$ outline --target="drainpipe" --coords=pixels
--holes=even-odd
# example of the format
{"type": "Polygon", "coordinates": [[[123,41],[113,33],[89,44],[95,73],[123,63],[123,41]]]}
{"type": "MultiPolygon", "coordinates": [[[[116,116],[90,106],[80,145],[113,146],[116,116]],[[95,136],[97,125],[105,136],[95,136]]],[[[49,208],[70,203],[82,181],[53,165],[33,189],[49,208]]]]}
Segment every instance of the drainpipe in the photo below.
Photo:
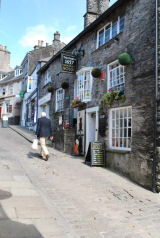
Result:
{"type": "MultiPolygon", "coordinates": [[[[39,93],[38,89],[39,83],[39,74],[37,74],[37,86],[36,90],[37,96],[37,108],[36,119],[36,123],[37,125],[38,117],[38,111],[39,97],[39,93]]],[[[37,61],[37,67],[39,63],[37,61]]]]}
{"type": "Polygon", "coordinates": [[[152,186],[152,190],[155,194],[157,192],[156,189],[156,175],[157,157],[157,110],[158,102],[157,104],[158,89],[157,85],[158,81],[158,0],[155,0],[155,112],[154,133],[154,151],[153,168],[153,177],[152,186]]]}

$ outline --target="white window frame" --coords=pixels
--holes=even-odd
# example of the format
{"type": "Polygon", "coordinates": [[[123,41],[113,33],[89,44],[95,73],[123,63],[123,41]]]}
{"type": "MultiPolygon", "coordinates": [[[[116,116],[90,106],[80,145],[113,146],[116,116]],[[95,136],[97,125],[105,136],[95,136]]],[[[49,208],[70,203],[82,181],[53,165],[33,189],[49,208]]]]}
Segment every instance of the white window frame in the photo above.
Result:
{"type": "Polygon", "coordinates": [[[13,85],[10,85],[9,88],[9,94],[12,95],[14,94],[14,90],[13,85]],[[11,91],[11,89],[12,89],[12,90],[11,91]]]}
{"type": "Polygon", "coordinates": [[[132,133],[132,107],[130,106],[128,107],[124,107],[114,108],[110,109],[109,114],[109,147],[110,149],[127,151],[131,151],[132,133]],[[114,140],[115,146],[112,145],[112,139],[115,138],[115,142],[114,140]],[[115,119],[113,118],[112,117],[112,112],[115,112],[115,119]],[[125,118],[124,111],[125,109],[127,110],[126,113],[127,114],[125,118]],[[128,133],[130,129],[131,137],[128,136],[128,133]],[[129,116],[129,110],[131,110],[131,116],[129,116]],[[129,121],[131,118],[131,124],[129,127],[129,121]],[[121,117],[120,111],[123,115],[123,117],[121,117]],[[112,133],[114,133],[115,135],[115,137],[113,137],[112,133]],[[129,145],[129,138],[130,140],[130,148],[129,145]],[[116,132],[117,134],[118,132],[118,136],[116,136],[116,132]],[[119,116],[117,117],[116,118],[116,114],[119,116]],[[124,146],[124,144],[125,142],[126,146],[124,146]],[[125,122],[124,118],[125,119],[127,120],[125,122]],[[122,143],[121,145],[120,147],[120,143],[122,143]],[[126,137],[125,135],[126,132],[126,137]],[[121,126],[122,124],[122,128],[121,126]],[[118,118],[118,121],[117,119],[118,118]]]}
{"type": "Polygon", "coordinates": [[[123,89],[124,90],[117,89],[121,87],[125,88],[125,66],[120,65],[118,61],[119,60],[117,60],[113,62],[109,64],[108,63],[107,70],[107,89],[109,92],[109,89],[115,89],[121,91],[125,90],[123,89]],[[113,81],[115,81],[115,85],[111,85],[111,81],[110,77],[111,73],[112,72],[114,71],[116,75],[117,68],[119,71],[119,77],[115,78],[117,79],[113,81]],[[109,69],[111,68],[111,66],[115,65],[118,64],[118,66],[113,69],[109,69]],[[123,75],[123,80],[122,78],[123,75]],[[121,73],[122,71],[122,75],[121,73]],[[119,84],[118,82],[119,80],[119,84]]]}
{"type": "MultiPolygon", "coordinates": [[[[124,18],[125,21],[125,16],[120,16],[122,17],[119,16],[117,20],[118,21],[110,22],[108,23],[99,30],[97,32],[97,41],[96,45],[97,43],[96,48],[97,49],[103,45],[108,42],[109,42],[109,41],[105,42],[105,30],[108,25],[112,26],[110,28],[110,41],[112,39],[112,27],[115,22],[117,22],[117,36],[120,32],[120,22],[121,18],[124,18]],[[100,46],[99,45],[99,34],[103,29],[104,34],[103,39],[103,44],[100,46]]],[[[115,35],[114,37],[116,37],[115,35]]]]}
{"type": "Polygon", "coordinates": [[[60,88],[56,90],[56,112],[59,111],[63,111],[64,109],[64,93],[65,93],[64,89],[60,88]],[[60,97],[59,92],[62,91],[62,93],[60,97]],[[61,107],[60,105],[61,103],[61,107]]]}
{"type": "Polygon", "coordinates": [[[93,78],[91,74],[91,72],[93,68],[94,67],[85,67],[83,68],[76,73],[77,77],[75,84],[75,87],[78,87],[73,91],[77,94],[73,96],[77,97],[76,96],[80,98],[82,102],[87,102],[92,100],[92,88],[93,78]],[[89,73],[89,85],[87,89],[85,88],[84,87],[85,80],[86,78],[86,74],[89,73]],[[86,98],[85,93],[86,90],[89,91],[89,96],[90,97],[86,98]],[[82,76],[82,85],[80,88],[80,76],[82,76]]]}
{"type": "Polygon", "coordinates": [[[10,101],[7,101],[5,102],[6,106],[6,113],[10,113],[10,101]]]}
{"type": "Polygon", "coordinates": [[[17,77],[22,74],[22,69],[16,69],[15,72],[15,77],[17,77]]]}
{"type": "Polygon", "coordinates": [[[51,76],[49,71],[46,71],[44,75],[44,86],[48,84],[50,81],[51,83],[51,76]]]}

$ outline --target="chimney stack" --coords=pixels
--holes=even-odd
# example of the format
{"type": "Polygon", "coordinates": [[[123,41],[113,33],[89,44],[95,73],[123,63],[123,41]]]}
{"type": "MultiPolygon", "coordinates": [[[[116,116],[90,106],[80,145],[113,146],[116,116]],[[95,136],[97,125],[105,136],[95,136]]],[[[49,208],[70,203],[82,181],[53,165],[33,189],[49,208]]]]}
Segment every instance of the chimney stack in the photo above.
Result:
{"type": "Polygon", "coordinates": [[[60,34],[57,30],[54,34],[54,38],[53,42],[58,41],[60,41],[60,34]]]}
{"type": "Polygon", "coordinates": [[[85,28],[98,18],[101,14],[105,12],[109,7],[109,0],[86,0],[87,2],[87,12],[84,16],[84,28],[85,28]]]}

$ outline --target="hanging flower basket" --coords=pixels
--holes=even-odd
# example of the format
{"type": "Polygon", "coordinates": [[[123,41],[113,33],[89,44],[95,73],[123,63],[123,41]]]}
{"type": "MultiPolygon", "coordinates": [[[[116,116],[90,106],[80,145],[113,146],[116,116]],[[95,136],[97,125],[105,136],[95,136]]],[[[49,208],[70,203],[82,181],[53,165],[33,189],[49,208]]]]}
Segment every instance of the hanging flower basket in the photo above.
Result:
{"type": "Polygon", "coordinates": [[[79,98],[80,97],[75,97],[75,98],[72,102],[72,106],[71,104],[72,108],[84,107],[86,104],[86,103],[81,101],[79,98]]]}
{"type": "Polygon", "coordinates": [[[127,53],[123,53],[119,55],[118,59],[120,64],[125,66],[130,64],[131,62],[131,58],[129,54],[127,53]]]}
{"type": "Polygon", "coordinates": [[[62,88],[64,89],[68,89],[69,85],[68,82],[63,82],[61,85],[62,88]]]}
{"type": "Polygon", "coordinates": [[[80,103],[72,104],[72,108],[75,108],[82,107],[86,106],[86,103],[84,102],[78,102],[80,103]]]}
{"type": "Polygon", "coordinates": [[[91,73],[94,78],[100,78],[101,74],[101,70],[98,68],[93,68],[91,73]]]}
{"type": "Polygon", "coordinates": [[[51,86],[48,87],[48,92],[53,93],[54,92],[54,88],[51,86]]]}

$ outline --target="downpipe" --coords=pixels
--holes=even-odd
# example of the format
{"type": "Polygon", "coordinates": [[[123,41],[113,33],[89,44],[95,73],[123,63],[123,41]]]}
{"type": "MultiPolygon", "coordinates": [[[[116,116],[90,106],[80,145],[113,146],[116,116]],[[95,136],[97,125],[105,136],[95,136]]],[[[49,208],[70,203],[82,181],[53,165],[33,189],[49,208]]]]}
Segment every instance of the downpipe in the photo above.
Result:
{"type": "Polygon", "coordinates": [[[154,150],[153,167],[153,175],[152,180],[153,178],[152,185],[152,190],[155,194],[157,192],[156,189],[156,176],[157,158],[157,113],[158,115],[157,111],[158,101],[157,103],[158,93],[158,84],[157,86],[158,80],[158,0],[155,0],[155,109],[154,126],[154,150]]]}

